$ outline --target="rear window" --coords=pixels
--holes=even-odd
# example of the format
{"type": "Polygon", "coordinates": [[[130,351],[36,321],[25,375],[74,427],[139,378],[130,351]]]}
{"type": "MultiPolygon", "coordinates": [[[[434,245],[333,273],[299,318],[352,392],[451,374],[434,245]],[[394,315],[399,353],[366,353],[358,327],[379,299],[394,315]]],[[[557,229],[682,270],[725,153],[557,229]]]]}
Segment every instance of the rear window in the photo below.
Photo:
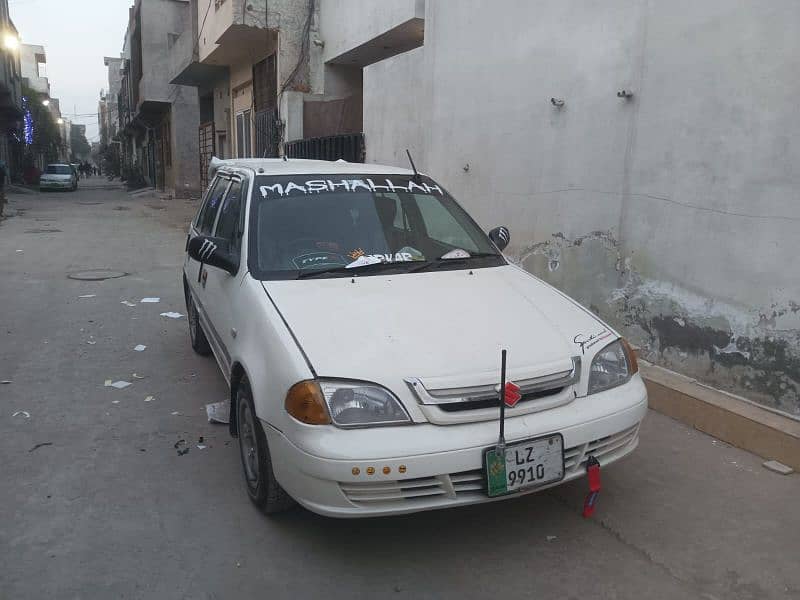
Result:
{"type": "Polygon", "coordinates": [[[45,170],[45,174],[53,174],[68,175],[72,174],[72,168],[66,165],[48,165],[45,170]]]}

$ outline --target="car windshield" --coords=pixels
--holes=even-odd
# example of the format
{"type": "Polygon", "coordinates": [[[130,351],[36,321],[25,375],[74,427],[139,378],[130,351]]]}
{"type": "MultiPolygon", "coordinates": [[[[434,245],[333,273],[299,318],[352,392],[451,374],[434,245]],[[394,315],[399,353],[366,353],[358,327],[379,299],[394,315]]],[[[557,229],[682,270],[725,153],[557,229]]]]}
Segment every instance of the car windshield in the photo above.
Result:
{"type": "Polygon", "coordinates": [[[255,179],[251,253],[255,259],[250,270],[262,279],[291,278],[307,275],[312,271],[345,272],[347,266],[355,273],[357,267],[379,263],[386,265],[387,269],[370,269],[368,274],[411,271],[419,262],[448,261],[447,268],[468,268],[495,266],[506,263],[480,228],[441,187],[426,177],[417,183],[409,176],[347,175],[260,176],[255,179]]]}
{"type": "Polygon", "coordinates": [[[48,174],[71,175],[72,171],[70,167],[66,165],[48,165],[45,170],[45,173],[48,174]]]}

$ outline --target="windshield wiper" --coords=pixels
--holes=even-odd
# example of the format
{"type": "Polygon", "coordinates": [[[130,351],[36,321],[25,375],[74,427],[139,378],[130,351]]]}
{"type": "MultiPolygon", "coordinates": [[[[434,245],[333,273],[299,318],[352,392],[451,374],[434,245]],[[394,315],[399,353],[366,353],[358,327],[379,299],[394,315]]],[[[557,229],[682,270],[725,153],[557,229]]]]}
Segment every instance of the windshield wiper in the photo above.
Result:
{"type": "Polygon", "coordinates": [[[422,272],[434,268],[453,263],[460,263],[474,259],[495,258],[499,258],[501,255],[489,252],[473,252],[468,256],[456,258],[444,258],[440,257],[432,261],[428,261],[408,271],[411,273],[422,272]]]}
{"type": "Polygon", "coordinates": [[[360,273],[375,271],[379,271],[385,268],[397,267],[409,263],[399,262],[375,262],[356,266],[348,267],[344,265],[340,266],[323,269],[303,271],[298,274],[297,279],[303,279],[323,275],[333,274],[352,275],[356,275],[360,273]]]}

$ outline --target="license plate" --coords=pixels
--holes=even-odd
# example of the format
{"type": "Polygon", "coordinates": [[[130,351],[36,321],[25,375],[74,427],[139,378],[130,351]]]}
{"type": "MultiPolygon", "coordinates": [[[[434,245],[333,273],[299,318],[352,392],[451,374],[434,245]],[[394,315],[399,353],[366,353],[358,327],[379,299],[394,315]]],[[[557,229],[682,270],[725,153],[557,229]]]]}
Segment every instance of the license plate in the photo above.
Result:
{"type": "Polygon", "coordinates": [[[504,457],[498,454],[495,447],[486,450],[484,456],[484,464],[486,472],[488,496],[492,497],[506,494],[559,481],[564,477],[563,439],[561,433],[541,438],[506,445],[504,457]]]}

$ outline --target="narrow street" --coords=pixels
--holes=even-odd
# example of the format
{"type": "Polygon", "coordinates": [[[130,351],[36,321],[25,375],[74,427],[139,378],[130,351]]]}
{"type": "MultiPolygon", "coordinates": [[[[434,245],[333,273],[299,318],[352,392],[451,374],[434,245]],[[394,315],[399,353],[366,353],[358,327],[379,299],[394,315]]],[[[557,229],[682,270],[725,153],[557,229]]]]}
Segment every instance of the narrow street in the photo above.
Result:
{"type": "Polygon", "coordinates": [[[603,489],[595,518],[581,518],[585,481],[507,502],[393,518],[350,521],[326,519],[300,509],[274,517],[263,516],[250,504],[242,485],[238,448],[223,425],[208,424],[204,405],[226,399],[226,384],[213,360],[199,357],[190,348],[186,320],[160,316],[169,310],[185,314],[180,274],[186,226],[197,202],[130,196],[119,185],[97,178],[82,182],[78,193],[10,194],[9,218],[0,222],[0,381],[0,431],[0,507],[0,595],[4,598],[367,598],[706,598],[800,598],[798,476],[783,477],[762,469],[761,460],[651,411],[643,427],[640,446],[633,456],[603,472],[603,489]],[[72,280],[68,275],[102,269],[126,275],[99,281],[72,280]],[[106,380],[131,382],[124,390],[106,386],[106,380]],[[189,454],[179,455],[173,445],[184,438],[189,454]]]}

